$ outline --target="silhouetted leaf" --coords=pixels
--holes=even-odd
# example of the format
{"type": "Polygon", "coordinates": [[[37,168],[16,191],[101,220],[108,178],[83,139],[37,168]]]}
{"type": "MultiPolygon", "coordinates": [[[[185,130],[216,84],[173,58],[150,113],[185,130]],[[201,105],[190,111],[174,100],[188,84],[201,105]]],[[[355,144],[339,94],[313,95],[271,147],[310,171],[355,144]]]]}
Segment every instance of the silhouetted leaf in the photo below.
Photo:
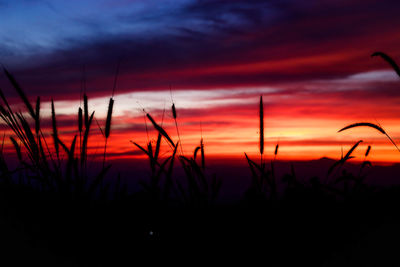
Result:
{"type": "Polygon", "coordinates": [[[379,56],[384,59],[384,60],[390,64],[393,69],[397,74],[400,78],[400,70],[398,66],[394,60],[389,56],[386,54],[382,52],[376,52],[372,54],[371,57],[379,56]]]}

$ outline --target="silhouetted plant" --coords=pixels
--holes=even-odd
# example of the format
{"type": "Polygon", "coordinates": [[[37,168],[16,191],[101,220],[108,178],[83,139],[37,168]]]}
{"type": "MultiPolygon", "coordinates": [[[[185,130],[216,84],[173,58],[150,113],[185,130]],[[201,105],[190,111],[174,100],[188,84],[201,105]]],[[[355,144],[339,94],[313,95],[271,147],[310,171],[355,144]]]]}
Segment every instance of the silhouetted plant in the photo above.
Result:
{"type": "MultiPolygon", "coordinates": [[[[55,107],[53,99],[51,101],[51,113],[53,148],[49,147],[45,136],[41,129],[40,116],[40,97],[37,98],[35,109],[33,108],[21,87],[11,73],[4,69],[6,76],[15,89],[25,105],[32,120],[34,125],[34,131],[32,131],[29,120],[24,116],[22,112],[15,112],[9,104],[1,89],[0,96],[3,102],[0,108],[0,117],[13,132],[17,138],[11,136],[10,139],[15,149],[19,163],[27,174],[28,180],[35,179],[35,185],[42,190],[50,190],[69,197],[83,197],[88,198],[93,197],[96,190],[100,194],[100,183],[111,166],[104,166],[100,173],[92,179],[88,175],[86,170],[87,162],[87,152],[88,141],[90,134],[90,127],[94,117],[94,110],[89,116],[87,95],[84,93],[84,115],[79,108],[78,117],[78,131],[80,136],[83,133],[83,139],[80,145],[80,149],[79,158],[76,157],[75,149],[76,145],[77,135],[73,138],[71,145],[68,148],[61,139],[58,130],[55,107]],[[60,145],[67,156],[66,162],[62,163],[60,153],[60,145]],[[85,119],[84,122],[84,133],[83,130],[83,115],[85,119]],[[65,173],[62,171],[65,166],[65,173]]],[[[106,128],[109,136],[111,119],[107,118],[109,126],[106,128]]]]}

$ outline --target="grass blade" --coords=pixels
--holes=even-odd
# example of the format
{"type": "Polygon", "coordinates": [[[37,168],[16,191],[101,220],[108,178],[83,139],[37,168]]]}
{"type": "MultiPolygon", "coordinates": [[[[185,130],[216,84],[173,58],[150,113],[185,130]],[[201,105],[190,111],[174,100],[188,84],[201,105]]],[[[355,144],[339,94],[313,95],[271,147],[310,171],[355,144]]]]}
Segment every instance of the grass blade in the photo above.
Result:
{"type": "Polygon", "coordinates": [[[205,168],[205,158],[204,147],[203,138],[201,138],[200,147],[201,157],[201,161],[203,172],[205,168]]]}
{"type": "Polygon", "coordinates": [[[347,152],[343,159],[344,162],[349,159],[352,153],[363,140],[359,140],[358,142],[353,145],[351,149],[347,152]]]}
{"type": "Polygon", "coordinates": [[[179,140],[178,142],[174,148],[173,154],[172,154],[169,166],[167,171],[165,187],[164,194],[164,199],[167,199],[169,195],[170,190],[173,185],[172,182],[172,175],[174,163],[175,158],[178,146],[179,140]]]}
{"type": "Polygon", "coordinates": [[[81,134],[83,127],[83,118],[82,109],[83,108],[79,107],[78,112],[78,130],[81,134]]]}
{"type": "Polygon", "coordinates": [[[195,148],[193,157],[194,159],[195,160],[196,160],[198,151],[200,150],[200,146],[199,146],[195,148]]]}
{"type": "Polygon", "coordinates": [[[12,142],[15,148],[17,155],[18,158],[21,163],[22,161],[22,155],[20,147],[17,142],[13,137],[10,137],[10,139],[12,142]]]}
{"type": "Polygon", "coordinates": [[[40,97],[37,97],[36,105],[35,110],[36,110],[35,113],[36,117],[35,115],[35,131],[37,135],[38,135],[40,128],[40,97]]]}
{"type": "Polygon", "coordinates": [[[351,148],[346,154],[346,155],[339,160],[334,163],[329,169],[328,172],[328,177],[337,166],[342,165],[348,160],[354,158],[354,157],[350,155],[353,153],[353,152],[361,142],[363,142],[364,141],[360,140],[358,142],[354,144],[351,148]]]}
{"type": "Polygon", "coordinates": [[[56,119],[55,112],[54,102],[52,98],[51,101],[51,107],[52,123],[53,135],[54,145],[56,152],[57,158],[59,158],[59,146],[58,139],[59,141],[58,134],[56,119]]]}
{"type": "Polygon", "coordinates": [[[338,132],[342,132],[342,131],[356,127],[369,127],[373,128],[386,135],[386,133],[383,129],[383,128],[375,124],[366,122],[362,122],[358,123],[355,123],[347,126],[339,130],[338,132]]]}
{"type": "Polygon", "coordinates": [[[366,158],[369,154],[371,149],[371,145],[368,145],[368,147],[366,151],[365,156],[366,158]]]}
{"type": "Polygon", "coordinates": [[[375,124],[366,122],[361,122],[359,123],[355,123],[347,126],[339,130],[338,132],[342,132],[342,131],[356,127],[369,127],[373,128],[377,130],[381,133],[387,136],[388,138],[391,142],[396,148],[400,153],[400,150],[396,144],[389,135],[385,132],[383,128],[375,124]]]}
{"type": "Polygon", "coordinates": [[[259,146],[260,154],[262,155],[264,152],[264,118],[263,103],[263,99],[261,94],[260,98],[259,111],[259,116],[260,122],[259,129],[260,133],[259,135],[260,139],[259,142],[259,146]]]}
{"type": "Polygon", "coordinates": [[[148,119],[152,122],[153,126],[159,133],[163,135],[172,146],[175,147],[175,145],[171,138],[169,136],[163,128],[159,126],[151,116],[148,112],[146,115],[148,119]]]}
{"type": "Polygon", "coordinates": [[[108,138],[110,134],[111,125],[111,121],[113,109],[114,102],[113,98],[110,98],[109,102],[107,115],[105,129],[105,138],[108,138]]]}
{"type": "Polygon", "coordinates": [[[150,158],[152,158],[152,154],[151,156],[148,151],[144,148],[135,142],[131,141],[130,142],[136,146],[142,151],[150,158]]]}
{"type": "Polygon", "coordinates": [[[87,147],[89,135],[90,126],[92,122],[93,118],[95,112],[93,111],[91,114],[90,118],[88,119],[88,123],[87,123],[84,135],[82,144],[81,159],[81,166],[83,166],[85,164],[87,156],[87,147]]]}
{"type": "Polygon", "coordinates": [[[372,54],[371,57],[379,56],[385,60],[386,62],[390,64],[393,69],[397,74],[400,78],[400,69],[396,63],[391,57],[386,54],[382,52],[376,52],[372,54]]]}
{"type": "Polygon", "coordinates": [[[36,118],[35,113],[31,104],[28,99],[26,95],[18,83],[13,76],[13,75],[8,72],[6,68],[3,67],[4,72],[6,75],[8,79],[16,90],[18,94],[23,101],[28,110],[29,113],[34,120],[36,118]]]}
{"type": "Polygon", "coordinates": [[[177,114],[174,102],[172,105],[172,111],[173,117],[176,121],[177,117],[177,114]]]}
{"type": "Polygon", "coordinates": [[[158,135],[156,145],[154,156],[154,160],[157,161],[159,155],[161,142],[162,136],[159,132],[158,135]]]}
{"type": "Polygon", "coordinates": [[[88,99],[86,93],[84,93],[84,116],[85,128],[88,128],[89,120],[88,102],[88,99]]]}

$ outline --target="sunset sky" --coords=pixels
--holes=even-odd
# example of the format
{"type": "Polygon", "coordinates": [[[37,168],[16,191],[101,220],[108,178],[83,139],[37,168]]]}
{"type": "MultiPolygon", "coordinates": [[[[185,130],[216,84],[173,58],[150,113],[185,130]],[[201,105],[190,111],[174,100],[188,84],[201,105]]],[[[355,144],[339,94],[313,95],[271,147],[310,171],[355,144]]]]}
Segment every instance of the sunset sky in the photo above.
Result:
{"type": "MultiPolygon", "coordinates": [[[[151,114],[160,124],[165,110],[163,125],[174,140],[178,139],[171,111],[172,99],[177,107],[179,129],[184,153],[191,153],[203,136],[207,155],[211,157],[244,157],[244,151],[255,157],[258,152],[258,102],[261,94],[264,100],[266,155],[272,157],[275,145],[279,143],[278,158],[288,160],[305,160],[326,157],[339,158],[342,147],[345,152],[358,140],[364,140],[354,155],[361,161],[368,145],[372,146],[370,160],[377,162],[400,162],[400,153],[382,134],[370,128],[354,129],[339,133],[336,131],[349,124],[363,121],[379,124],[400,144],[400,79],[383,59],[369,56],[376,51],[385,52],[400,63],[400,1],[357,0],[290,1],[282,0],[258,1],[130,0],[84,0],[78,1],[38,0],[0,1],[0,62],[15,76],[33,103],[38,95],[42,96],[43,123],[50,126],[50,98],[54,98],[61,138],[68,143],[77,131],[77,115],[84,76],[91,110],[96,110],[95,119],[103,127],[118,62],[120,66],[116,89],[113,121],[109,145],[109,157],[138,157],[142,153],[131,144],[130,139],[143,145],[148,141],[143,109],[151,114]]],[[[90,142],[92,153],[101,153],[104,141],[95,122],[90,142]]],[[[3,73],[0,74],[0,88],[17,103],[16,95],[3,73]]],[[[155,139],[156,135],[148,121],[149,140],[155,139]]]]}

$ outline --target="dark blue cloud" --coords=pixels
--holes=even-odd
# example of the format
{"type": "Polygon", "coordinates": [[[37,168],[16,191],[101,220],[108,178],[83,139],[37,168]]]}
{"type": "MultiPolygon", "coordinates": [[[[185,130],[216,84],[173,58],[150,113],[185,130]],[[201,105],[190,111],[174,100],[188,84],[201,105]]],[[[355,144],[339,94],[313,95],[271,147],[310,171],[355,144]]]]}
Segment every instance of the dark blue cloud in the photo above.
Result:
{"type": "MultiPolygon", "coordinates": [[[[7,2],[6,8],[0,10],[0,15],[8,26],[0,28],[0,61],[11,69],[25,86],[37,94],[47,95],[60,93],[67,96],[70,91],[76,95],[82,76],[82,67],[86,66],[89,91],[100,94],[108,93],[117,60],[122,59],[120,91],[168,88],[171,83],[177,88],[208,88],[263,84],[340,77],[372,68],[366,64],[370,52],[383,49],[395,56],[400,56],[399,41],[394,36],[400,23],[400,18],[397,14],[400,5],[398,1],[279,1],[240,0],[224,1],[195,1],[191,0],[169,1],[93,1],[82,1],[76,2],[35,0],[37,1],[7,2]],[[253,63],[261,61],[273,62],[331,54],[344,55],[341,59],[327,66],[315,64],[303,65],[297,69],[260,71],[212,73],[201,73],[203,69],[253,63]],[[351,54],[361,50],[363,54],[351,54]]],[[[3,76],[0,80],[0,86],[4,86],[5,82],[3,76]]]]}

